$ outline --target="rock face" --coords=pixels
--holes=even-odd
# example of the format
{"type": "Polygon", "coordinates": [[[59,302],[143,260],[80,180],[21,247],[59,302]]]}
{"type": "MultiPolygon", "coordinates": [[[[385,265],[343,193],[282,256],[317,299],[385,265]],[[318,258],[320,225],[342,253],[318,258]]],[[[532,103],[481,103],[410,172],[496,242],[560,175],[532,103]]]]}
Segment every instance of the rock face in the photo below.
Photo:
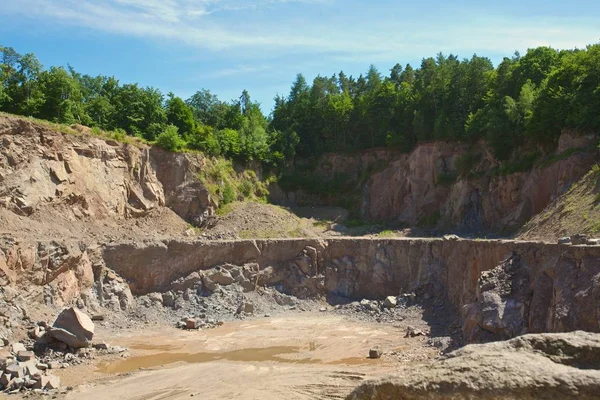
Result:
{"type": "Polygon", "coordinates": [[[90,347],[94,332],[94,325],[91,319],[85,314],[72,307],[62,311],[57,318],[49,332],[54,338],[65,343],[72,348],[90,347]]]}
{"type": "Polygon", "coordinates": [[[423,399],[597,399],[600,392],[600,335],[583,332],[575,332],[564,334],[539,334],[522,336],[505,342],[498,342],[481,345],[469,345],[446,356],[440,361],[435,361],[414,367],[408,367],[398,372],[397,376],[364,383],[347,396],[347,400],[423,399]]]}
{"type": "MultiPolygon", "coordinates": [[[[466,146],[454,143],[431,142],[419,144],[409,155],[378,149],[348,155],[332,154],[323,155],[314,173],[327,180],[339,175],[348,180],[360,181],[361,174],[373,173],[364,185],[359,206],[364,219],[394,221],[411,225],[420,224],[426,226],[470,232],[516,230],[532,217],[541,211],[587,172],[597,160],[595,151],[582,151],[571,155],[546,167],[535,168],[529,171],[500,176],[485,175],[480,178],[455,180],[458,173],[456,162],[468,152],[466,146]],[[443,183],[444,179],[449,180],[447,185],[443,183]]],[[[321,197],[300,191],[285,193],[276,187],[271,191],[272,199],[276,204],[304,206],[335,205],[338,196],[321,197]]],[[[582,149],[594,144],[593,136],[578,136],[570,132],[563,132],[557,154],[570,149],[582,149]]],[[[488,148],[481,144],[481,158],[477,166],[478,170],[486,172],[499,166],[488,148]]]]}
{"type": "Polygon", "coordinates": [[[205,163],[204,157],[197,154],[185,154],[168,152],[159,148],[153,147],[150,153],[157,176],[164,188],[166,200],[166,205],[182,218],[188,222],[197,226],[203,226],[209,217],[215,215],[216,204],[203,184],[198,180],[198,176],[205,163]]]}
{"type": "Polygon", "coordinates": [[[466,335],[471,341],[508,338],[523,333],[571,331],[580,329],[600,333],[600,246],[573,246],[533,242],[425,239],[396,239],[340,238],[327,240],[313,239],[250,240],[208,242],[196,241],[180,241],[108,244],[102,253],[106,265],[124,278],[134,293],[140,295],[156,292],[166,292],[183,283],[179,278],[188,276],[205,290],[214,291],[218,284],[208,277],[224,276],[223,284],[228,284],[230,275],[234,280],[248,285],[273,286],[287,294],[302,298],[332,295],[353,299],[383,299],[391,293],[425,292],[439,297],[441,301],[447,301],[465,316],[466,335]]]}
{"type": "Polygon", "coordinates": [[[197,175],[204,165],[203,156],[171,153],[140,144],[127,144],[90,135],[63,134],[21,118],[0,116],[0,232],[19,232],[22,236],[30,235],[37,239],[59,237],[77,239],[84,237],[109,238],[128,236],[157,235],[156,225],[161,226],[162,236],[182,236],[190,223],[201,225],[209,215],[214,214],[214,203],[197,175]]]}
{"type": "Polygon", "coordinates": [[[149,150],[89,137],[83,140],[77,136],[60,134],[20,118],[2,117],[0,121],[0,135],[3,144],[0,148],[0,173],[4,178],[1,185],[11,194],[1,200],[4,205],[19,215],[30,215],[33,211],[50,203],[67,203],[65,211],[81,217],[87,216],[97,220],[112,217],[123,217],[144,212],[165,204],[164,193],[151,165],[149,150]]]}

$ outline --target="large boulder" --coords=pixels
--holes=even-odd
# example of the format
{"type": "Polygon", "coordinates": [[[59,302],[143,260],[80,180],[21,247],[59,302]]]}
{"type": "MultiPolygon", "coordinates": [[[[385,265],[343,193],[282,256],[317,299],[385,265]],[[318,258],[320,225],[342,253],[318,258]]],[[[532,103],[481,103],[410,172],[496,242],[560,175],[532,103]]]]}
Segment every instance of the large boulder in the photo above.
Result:
{"type": "Polygon", "coordinates": [[[426,400],[446,399],[597,399],[600,392],[600,334],[579,331],[570,333],[525,335],[508,341],[470,345],[449,354],[440,360],[402,369],[396,376],[363,383],[348,396],[347,400],[383,399],[426,400]]]}
{"type": "Polygon", "coordinates": [[[49,334],[56,339],[65,343],[69,346],[75,348],[90,347],[94,332],[94,324],[90,318],[84,313],[72,307],[62,311],[57,318],[53,325],[49,330],[49,334]]]}
{"type": "Polygon", "coordinates": [[[235,281],[230,272],[226,269],[222,267],[218,267],[206,272],[207,277],[212,281],[221,285],[225,286],[233,284],[235,281]]]}

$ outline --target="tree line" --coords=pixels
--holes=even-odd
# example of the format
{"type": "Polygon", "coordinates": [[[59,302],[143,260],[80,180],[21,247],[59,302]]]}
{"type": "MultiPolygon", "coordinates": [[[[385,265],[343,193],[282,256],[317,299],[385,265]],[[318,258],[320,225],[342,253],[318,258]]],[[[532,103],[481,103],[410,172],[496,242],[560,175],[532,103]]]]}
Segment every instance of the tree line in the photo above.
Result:
{"type": "Polygon", "coordinates": [[[423,59],[419,68],[396,64],[385,77],[372,65],[366,74],[356,78],[346,76],[343,72],[330,77],[317,76],[310,86],[302,75],[298,75],[287,97],[276,97],[270,128],[284,132],[293,131],[299,136],[298,153],[305,157],[324,152],[339,152],[386,146],[410,150],[420,141],[439,140],[475,142],[484,138],[492,147],[497,158],[508,159],[514,150],[521,145],[536,145],[551,146],[556,143],[562,129],[569,127],[585,132],[598,132],[600,128],[600,44],[594,44],[584,49],[560,50],[544,47],[530,49],[523,57],[518,53],[503,59],[495,69],[489,58],[477,56],[460,60],[454,55],[446,56],[440,53],[434,58],[423,59]]]}
{"type": "Polygon", "coordinates": [[[272,155],[271,149],[280,147],[277,133],[270,131],[268,120],[263,114],[258,103],[252,101],[247,91],[243,91],[239,99],[229,102],[221,101],[207,90],[199,91],[185,101],[171,93],[164,95],[158,89],[134,84],[121,84],[115,77],[103,76],[92,76],[79,73],[72,68],[52,67],[45,69],[33,53],[21,55],[12,48],[0,46],[0,111],[39,118],[66,124],[76,123],[109,131],[116,131],[139,137],[174,151],[189,149],[204,151],[213,155],[220,155],[243,162],[255,160],[267,163],[282,162],[284,153],[272,155]]]}
{"type": "Polygon", "coordinates": [[[484,139],[490,144],[497,158],[507,160],[520,145],[551,146],[555,144],[563,128],[572,128],[585,132],[597,132],[600,128],[600,43],[582,49],[558,50],[547,47],[532,48],[523,56],[517,53],[504,59],[495,67],[489,59],[475,55],[468,59],[460,59],[454,55],[424,58],[419,67],[397,64],[384,76],[373,66],[359,77],[347,76],[343,71],[330,77],[316,76],[310,85],[302,74],[298,74],[287,96],[277,95],[271,115],[265,117],[258,103],[252,101],[248,92],[244,90],[239,98],[225,103],[205,88],[184,100],[170,93],[165,96],[158,89],[131,84],[121,84],[115,77],[82,75],[72,68],[52,67],[45,70],[34,54],[19,55],[13,48],[0,46],[0,110],[69,124],[78,123],[107,130],[116,130],[154,142],[170,150],[194,149],[244,162],[253,160],[278,166],[297,155],[308,158],[327,152],[344,152],[386,146],[410,151],[420,141],[439,140],[473,142],[484,139]]]}

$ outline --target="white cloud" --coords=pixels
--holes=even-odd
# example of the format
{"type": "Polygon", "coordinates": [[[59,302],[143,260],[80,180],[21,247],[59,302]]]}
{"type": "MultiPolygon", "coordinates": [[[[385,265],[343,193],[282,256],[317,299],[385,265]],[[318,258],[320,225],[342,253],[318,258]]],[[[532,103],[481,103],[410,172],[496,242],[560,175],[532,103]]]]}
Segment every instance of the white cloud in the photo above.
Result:
{"type": "Polygon", "coordinates": [[[482,55],[501,52],[510,55],[513,50],[542,45],[566,48],[584,45],[598,40],[597,27],[600,23],[599,18],[506,18],[483,15],[462,15],[458,20],[446,15],[440,20],[413,19],[408,16],[398,21],[383,12],[377,20],[366,18],[362,20],[350,9],[337,8],[334,20],[326,16],[305,21],[301,18],[282,20],[275,14],[272,19],[253,22],[252,14],[253,10],[279,7],[284,8],[291,3],[304,3],[308,5],[332,5],[336,0],[24,0],[0,1],[0,14],[19,14],[87,29],[93,29],[121,35],[165,40],[214,51],[228,50],[259,58],[267,54],[319,54],[341,60],[363,60],[366,64],[380,60],[428,56],[440,51],[468,56],[476,51],[482,55]],[[352,22],[345,21],[345,16],[351,17],[352,22]],[[248,18],[240,18],[240,13],[248,18]]]}

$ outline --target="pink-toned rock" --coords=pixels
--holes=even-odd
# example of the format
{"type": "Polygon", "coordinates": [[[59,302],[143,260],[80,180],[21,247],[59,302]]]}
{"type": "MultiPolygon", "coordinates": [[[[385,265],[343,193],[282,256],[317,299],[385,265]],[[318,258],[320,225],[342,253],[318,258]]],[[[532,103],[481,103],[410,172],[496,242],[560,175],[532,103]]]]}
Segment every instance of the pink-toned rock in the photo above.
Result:
{"type": "Polygon", "coordinates": [[[88,347],[91,343],[94,333],[94,324],[90,318],[84,313],[72,307],[62,311],[57,318],[49,332],[54,338],[65,343],[71,347],[76,348],[88,347]]]}

